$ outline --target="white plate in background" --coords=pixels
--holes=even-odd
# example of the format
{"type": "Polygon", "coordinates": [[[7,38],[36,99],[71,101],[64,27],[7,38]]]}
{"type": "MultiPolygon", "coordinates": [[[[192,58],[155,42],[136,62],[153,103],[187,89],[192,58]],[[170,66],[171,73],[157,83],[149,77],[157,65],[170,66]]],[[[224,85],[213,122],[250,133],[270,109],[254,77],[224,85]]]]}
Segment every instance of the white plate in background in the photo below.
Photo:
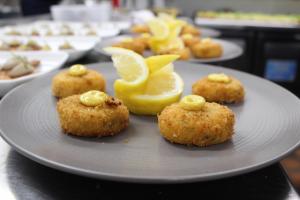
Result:
{"type": "Polygon", "coordinates": [[[14,55],[17,55],[24,56],[30,60],[40,60],[41,62],[39,66],[37,67],[35,72],[31,74],[8,80],[0,80],[0,97],[4,96],[6,93],[15,87],[21,84],[34,78],[38,77],[51,71],[59,68],[63,66],[63,64],[67,61],[68,57],[68,54],[64,52],[51,52],[43,51],[35,52],[31,51],[25,52],[13,52],[15,53],[7,52],[2,52],[4,51],[0,52],[0,65],[2,65],[6,60],[10,58],[14,55]]]}
{"type": "Polygon", "coordinates": [[[0,29],[0,35],[9,35],[9,31],[15,30],[21,33],[22,36],[32,36],[31,33],[34,30],[40,34],[35,37],[40,37],[40,36],[44,37],[67,36],[65,35],[61,35],[61,31],[66,27],[70,28],[74,35],[70,36],[95,37],[95,36],[102,37],[110,37],[118,35],[120,33],[120,29],[118,25],[114,23],[108,22],[97,23],[93,22],[73,22],[53,21],[36,21],[36,22],[24,25],[11,26],[7,26],[0,29]],[[92,29],[97,35],[90,35],[86,34],[92,29]],[[52,32],[53,36],[46,35],[49,30],[52,32]]]}
{"type": "MultiPolygon", "coordinates": [[[[68,62],[72,62],[82,57],[95,47],[95,45],[100,41],[100,37],[96,37],[68,36],[46,37],[44,38],[40,37],[36,37],[16,36],[2,36],[0,39],[1,41],[8,42],[13,40],[17,40],[25,43],[29,40],[31,40],[35,41],[40,45],[44,45],[48,44],[50,46],[51,50],[50,52],[63,51],[69,54],[69,57],[68,62]],[[74,48],[75,49],[65,50],[60,50],[58,47],[66,41],[69,42],[74,48]]],[[[17,52],[20,50],[15,50],[17,51],[13,51],[13,52],[17,52]]],[[[33,51],[36,52],[38,51],[33,51]]]]}

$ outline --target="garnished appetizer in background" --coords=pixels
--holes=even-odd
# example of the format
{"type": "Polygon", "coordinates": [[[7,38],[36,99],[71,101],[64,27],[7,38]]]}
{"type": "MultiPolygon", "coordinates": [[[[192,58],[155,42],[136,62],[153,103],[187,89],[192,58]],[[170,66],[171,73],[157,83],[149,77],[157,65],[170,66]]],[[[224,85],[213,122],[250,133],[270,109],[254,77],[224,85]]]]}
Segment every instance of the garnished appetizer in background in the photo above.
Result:
{"type": "Polygon", "coordinates": [[[7,60],[2,64],[0,66],[0,80],[5,80],[12,79],[30,74],[34,72],[36,68],[40,65],[40,61],[38,60],[28,60],[27,58],[22,56],[12,55],[12,57],[7,60]]]}

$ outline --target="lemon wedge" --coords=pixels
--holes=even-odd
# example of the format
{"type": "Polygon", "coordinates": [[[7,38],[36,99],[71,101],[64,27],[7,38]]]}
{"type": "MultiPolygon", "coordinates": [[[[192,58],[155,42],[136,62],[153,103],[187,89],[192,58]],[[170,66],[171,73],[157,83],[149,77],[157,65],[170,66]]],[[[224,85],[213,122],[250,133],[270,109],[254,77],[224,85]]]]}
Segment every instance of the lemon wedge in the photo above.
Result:
{"type": "Polygon", "coordinates": [[[124,90],[138,90],[142,89],[148,78],[149,74],[149,70],[145,61],[143,57],[133,51],[121,48],[115,47],[106,47],[108,48],[104,48],[104,51],[112,55],[112,59],[115,67],[116,67],[118,75],[122,78],[116,81],[121,85],[124,90]]]}
{"type": "Polygon", "coordinates": [[[170,64],[155,72],[150,75],[144,90],[143,93],[139,93],[128,95],[123,92],[117,88],[115,88],[115,95],[120,98],[132,113],[138,114],[151,115],[155,115],[159,113],[167,106],[178,101],[179,101],[180,97],[182,93],[184,84],[181,78],[177,73],[173,72],[173,66],[174,65],[170,64]]]}
{"type": "Polygon", "coordinates": [[[158,13],[157,19],[158,18],[167,22],[171,22],[175,20],[175,16],[170,15],[166,13],[158,13]]]}
{"type": "Polygon", "coordinates": [[[170,32],[168,24],[164,21],[156,18],[157,19],[150,20],[148,23],[148,25],[153,36],[160,40],[166,39],[169,36],[170,32]]]}
{"type": "Polygon", "coordinates": [[[177,55],[173,55],[169,54],[171,55],[163,55],[151,56],[145,59],[145,60],[150,72],[151,73],[155,72],[178,59],[181,56],[177,55]]]}

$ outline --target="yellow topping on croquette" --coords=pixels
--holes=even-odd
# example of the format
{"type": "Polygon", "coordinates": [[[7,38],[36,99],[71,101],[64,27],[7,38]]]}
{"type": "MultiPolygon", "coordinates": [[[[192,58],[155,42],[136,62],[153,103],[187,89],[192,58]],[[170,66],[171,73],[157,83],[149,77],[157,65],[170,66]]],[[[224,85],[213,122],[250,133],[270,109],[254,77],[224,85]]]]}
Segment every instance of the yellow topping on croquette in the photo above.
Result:
{"type": "Polygon", "coordinates": [[[201,109],[204,105],[206,103],[205,99],[201,96],[195,95],[190,95],[183,97],[180,102],[179,104],[183,109],[187,110],[196,111],[201,110],[201,109]]]}
{"type": "Polygon", "coordinates": [[[209,44],[212,43],[212,39],[210,38],[205,38],[201,40],[201,43],[205,44],[209,44]]]}
{"type": "Polygon", "coordinates": [[[68,75],[75,76],[81,76],[86,74],[87,73],[87,69],[84,65],[78,64],[74,64],[76,65],[71,66],[68,72],[70,74],[68,75]]]}
{"type": "Polygon", "coordinates": [[[226,75],[222,73],[217,74],[215,73],[211,74],[208,75],[208,80],[213,82],[228,83],[231,81],[230,77],[229,77],[226,75]]]}
{"type": "Polygon", "coordinates": [[[90,90],[92,91],[89,91],[80,95],[80,101],[83,105],[88,106],[94,107],[95,106],[99,106],[103,104],[104,104],[108,97],[106,93],[100,91],[94,90],[90,90]]]}

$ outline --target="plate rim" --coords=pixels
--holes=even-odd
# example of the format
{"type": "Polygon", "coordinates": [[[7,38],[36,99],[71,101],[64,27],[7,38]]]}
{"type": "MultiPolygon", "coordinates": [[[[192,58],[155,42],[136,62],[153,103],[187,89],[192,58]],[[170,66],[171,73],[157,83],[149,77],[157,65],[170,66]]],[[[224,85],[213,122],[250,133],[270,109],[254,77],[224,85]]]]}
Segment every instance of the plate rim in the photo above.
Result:
{"type": "MultiPolygon", "coordinates": [[[[270,165],[276,162],[290,153],[300,145],[300,140],[294,145],[290,147],[285,151],[268,160],[244,167],[237,168],[237,169],[222,171],[220,172],[208,173],[204,175],[191,175],[177,176],[174,178],[167,177],[145,176],[135,176],[119,175],[112,173],[108,173],[91,170],[88,170],[59,163],[39,156],[34,153],[29,151],[17,144],[12,141],[3,131],[0,126],[0,136],[14,149],[21,154],[30,159],[45,166],[58,170],[73,174],[87,177],[113,181],[132,183],[155,184],[169,184],[190,183],[200,181],[204,181],[213,180],[235,176],[254,171],[270,165]]],[[[291,97],[300,102],[298,97],[291,92],[281,86],[261,77],[241,71],[227,68],[215,65],[203,64],[202,65],[213,67],[219,69],[223,69],[249,75],[266,81],[275,86],[279,89],[283,90],[291,95],[291,97]]],[[[37,81],[45,76],[48,76],[62,70],[55,70],[51,72],[43,75],[28,83],[23,84],[16,87],[7,93],[0,101],[0,110],[3,103],[11,95],[16,91],[27,85],[37,81]]],[[[107,65],[113,62],[99,62],[88,64],[91,65],[100,64],[107,65]]],[[[182,61],[178,61],[178,63],[185,63],[182,61]]]]}

